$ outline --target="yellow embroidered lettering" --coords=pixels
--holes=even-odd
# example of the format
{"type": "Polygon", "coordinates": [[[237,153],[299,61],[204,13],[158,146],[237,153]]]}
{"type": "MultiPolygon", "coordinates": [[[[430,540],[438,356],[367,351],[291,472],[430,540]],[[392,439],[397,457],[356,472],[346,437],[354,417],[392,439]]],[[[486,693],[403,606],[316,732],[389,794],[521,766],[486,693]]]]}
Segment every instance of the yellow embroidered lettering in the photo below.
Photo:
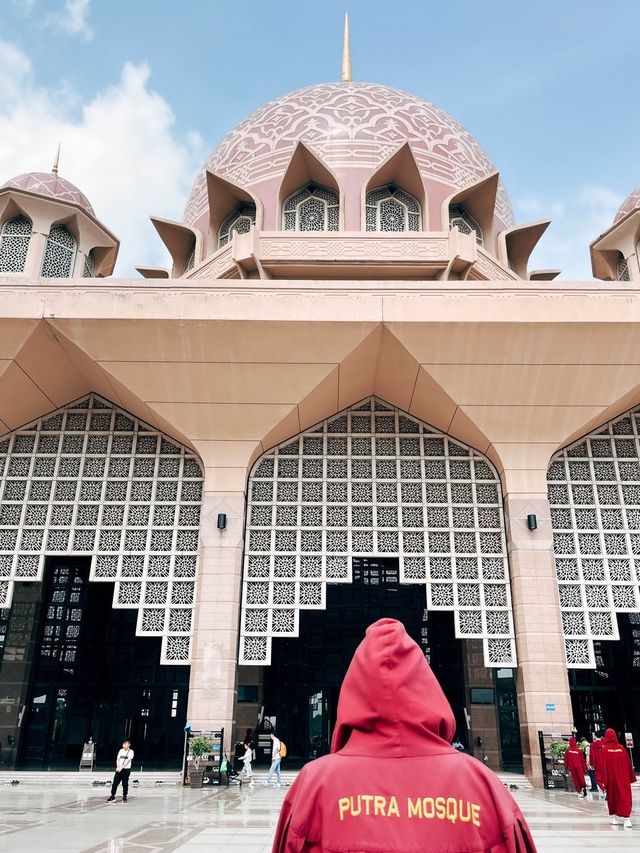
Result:
{"type": "Polygon", "coordinates": [[[344,814],[349,810],[350,802],[348,797],[343,797],[338,800],[339,816],[340,821],[344,821],[344,814]]]}
{"type": "Polygon", "coordinates": [[[370,810],[370,806],[375,796],[368,794],[362,794],[361,797],[362,802],[364,805],[364,811],[367,816],[371,814],[370,810]]]}
{"type": "Polygon", "coordinates": [[[419,797],[414,802],[410,797],[407,801],[408,811],[408,818],[419,817],[417,818],[422,818],[423,814],[422,805],[422,801],[419,797]]]}
{"type": "Polygon", "coordinates": [[[458,816],[457,801],[453,798],[448,798],[446,802],[446,816],[449,821],[455,824],[458,816]]]}
{"type": "Polygon", "coordinates": [[[476,804],[471,804],[472,821],[475,826],[480,826],[480,806],[476,804]]]}
{"type": "Polygon", "coordinates": [[[435,799],[436,812],[437,819],[444,820],[446,816],[445,798],[441,797],[435,799]]]}
{"type": "Polygon", "coordinates": [[[465,801],[459,800],[459,817],[460,821],[465,823],[471,821],[471,805],[469,801],[465,801]],[[466,805],[467,810],[466,815],[463,812],[463,805],[466,805]]]}
{"type": "Polygon", "coordinates": [[[392,795],[389,802],[387,817],[395,816],[396,817],[400,817],[400,814],[397,799],[395,795],[392,795]]]}
{"type": "Polygon", "coordinates": [[[423,798],[423,814],[424,818],[428,819],[432,819],[435,815],[435,806],[433,798],[423,798]]]}
{"type": "Polygon", "coordinates": [[[356,798],[352,797],[350,798],[351,802],[351,806],[350,813],[353,817],[361,815],[362,806],[361,808],[361,796],[358,794],[356,798]],[[357,800],[357,812],[354,804],[354,800],[357,800]]]}
{"type": "Polygon", "coordinates": [[[384,817],[385,815],[386,801],[386,797],[377,795],[373,798],[374,800],[374,812],[375,816],[380,815],[384,817]]]}

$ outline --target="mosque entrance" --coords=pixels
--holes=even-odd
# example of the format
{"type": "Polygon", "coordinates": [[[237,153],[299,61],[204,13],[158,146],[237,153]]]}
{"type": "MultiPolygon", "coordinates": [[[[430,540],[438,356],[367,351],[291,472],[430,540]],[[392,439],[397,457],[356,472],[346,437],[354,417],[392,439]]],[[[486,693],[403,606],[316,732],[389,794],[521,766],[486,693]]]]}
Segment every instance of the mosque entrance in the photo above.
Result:
{"type": "Polygon", "coordinates": [[[290,759],[303,762],[328,752],[336,718],[339,690],[350,661],[368,626],[379,618],[388,617],[402,621],[408,633],[424,651],[454,711],[459,737],[464,741],[466,730],[464,714],[464,679],[461,642],[454,637],[453,614],[444,612],[427,612],[424,587],[400,583],[398,558],[353,558],[352,567],[353,583],[327,585],[326,610],[301,612],[299,638],[274,638],[271,666],[265,668],[264,699],[265,717],[276,717],[276,726],[288,748],[287,766],[292,766],[290,759]]]}
{"type": "Polygon", "coordinates": [[[189,666],[160,666],[160,638],[135,636],[137,610],[112,608],[113,585],[106,583],[89,582],[90,558],[61,556],[46,559],[43,583],[18,584],[7,627],[2,672],[3,682],[18,695],[27,696],[23,718],[13,737],[17,747],[18,765],[25,768],[78,766],[83,743],[92,738],[97,748],[97,763],[110,766],[124,737],[132,739],[136,767],[180,766],[188,690],[189,666]],[[29,625],[25,625],[25,606],[30,614],[29,625]]]}
{"type": "Polygon", "coordinates": [[[615,730],[623,743],[626,732],[631,733],[634,743],[634,762],[640,759],[640,613],[617,613],[617,618],[620,641],[596,641],[594,645],[596,669],[569,669],[569,674],[574,722],[579,736],[591,739],[594,733],[601,734],[609,727],[615,730]]]}

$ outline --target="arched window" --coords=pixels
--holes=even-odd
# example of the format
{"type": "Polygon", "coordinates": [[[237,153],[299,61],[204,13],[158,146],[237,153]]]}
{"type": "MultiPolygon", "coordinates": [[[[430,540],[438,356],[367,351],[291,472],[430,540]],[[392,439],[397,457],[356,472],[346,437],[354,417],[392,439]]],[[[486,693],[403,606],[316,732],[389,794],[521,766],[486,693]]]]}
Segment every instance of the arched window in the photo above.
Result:
{"type": "Polygon", "coordinates": [[[620,252],[619,257],[617,264],[617,278],[619,281],[623,281],[630,282],[630,277],[628,263],[620,252]]]}
{"type": "Polygon", "coordinates": [[[83,277],[92,278],[95,274],[95,253],[93,249],[86,255],[83,267],[83,277]]]}
{"type": "Polygon", "coordinates": [[[44,252],[41,273],[42,277],[70,277],[73,271],[76,249],[76,240],[64,225],[55,225],[51,227],[44,252]]]}
{"type": "Polygon", "coordinates": [[[397,232],[412,231],[417,232],[421,230],[421,210],[419,202],[412,196],[392,184],[371,190],[366,195],[366,231],[397,232]]]}
{"type": "Polygon", "coordinates": [[[283,206],[283,231],[337,231],[339,227],[339,196],[331,190],[310,183],[307,187],[297,191],[286,199],[283,206]]]}
{"type": "Polygon", "coordinates": [[[218,249],[228,244],[234,231],[240,234],[249,232],[250,228],[255,224],[256,218],[256,205],[244,204],[236,208],[222,223],[219,230],[218,249]]]}
{"type": "Polygon", "coordinates": [[[28,249],[32,231],[32,222],[24,216],[18,216],[4,223],[0,237],[0,272],[24,272],[28,249]]]}
{"type": "Polygon", "coordinates": [[[482,246],[483,244],[483,235],[482,230],[476,221],[463,207],[454,205],[449,208],[449,224],[451,229],[456,228],[463,233],[470,234],[475,231],[476,242],[482,246]]]}

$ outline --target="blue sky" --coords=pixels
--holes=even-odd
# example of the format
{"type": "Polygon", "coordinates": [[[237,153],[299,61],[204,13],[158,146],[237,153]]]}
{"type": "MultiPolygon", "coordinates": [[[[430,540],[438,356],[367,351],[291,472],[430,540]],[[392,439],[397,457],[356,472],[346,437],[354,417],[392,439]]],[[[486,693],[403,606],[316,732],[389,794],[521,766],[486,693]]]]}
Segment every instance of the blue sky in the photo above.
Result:
{"type": "MultiPolygon", "coordinates": [[[[191,184],[209,149],[238,121],[266,101],[305,85],[339,78],[344,1],[249,0],[239,3],[198,0],[0,0],[0,179],[28,170],[48,170],[59,137],[63,146],[61,172],[87,193],[100,217],[120,236],[123,245],[119,273],[127,276],[135,263],[160,263],[163,251],[147,219],[148,213],[179,219],[191,184]]],[[[587,243],[608,226],[619,203],[640,184],[637,48],[640,14],[638,0],[563,0],[535,2],[388,2],[349,0],[354,79],[394,85],[440,105],[473,133],[501,172],[519,222],[548,217],[554,220],[534,258],[535,267],[562,267],[564,279],[591,278],[587,243]]]]}

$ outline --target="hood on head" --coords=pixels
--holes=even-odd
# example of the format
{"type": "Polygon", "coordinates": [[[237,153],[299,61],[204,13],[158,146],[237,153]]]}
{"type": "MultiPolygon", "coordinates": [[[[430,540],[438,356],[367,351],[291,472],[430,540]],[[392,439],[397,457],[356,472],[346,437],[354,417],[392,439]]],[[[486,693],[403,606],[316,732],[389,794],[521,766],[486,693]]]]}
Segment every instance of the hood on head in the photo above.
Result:
{"type": "Polygon", "coordinates": [[[365,638],[357,648],[342,685],[338,706],[337,721],[330,750],[334,753],[348,745],[349,750],[356,749],[361,753],[375,751],[377,747],[384,746],[386,753],[397,756],[421,754],[430,751],[448,751],[455,732],[455,719],[449,703],[418,645],[410,638],[401,622],[386,618],[377,621],[367,629],[365,638]]]}
{"type": "Polygon", "coordinates": [[[577,741],[575,737],[570,737],[569,742],[569,747],[573,749],[576,749],[578,745],[577,746],[577,741]]]}
{"type": "Polygon", "coordinates": [[[604,740],[607,744],[619,744],[617,736],[615,732],[612,728],[607,728],[605,733],[604,740]]]}

